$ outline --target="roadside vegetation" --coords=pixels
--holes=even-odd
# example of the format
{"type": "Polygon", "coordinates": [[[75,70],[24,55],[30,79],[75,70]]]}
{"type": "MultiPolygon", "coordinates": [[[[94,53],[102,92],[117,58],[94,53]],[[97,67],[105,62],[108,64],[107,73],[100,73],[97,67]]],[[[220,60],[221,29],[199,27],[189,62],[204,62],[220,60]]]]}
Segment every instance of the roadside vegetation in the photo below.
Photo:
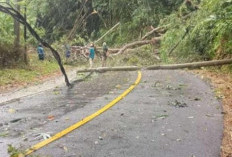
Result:
{"type": "Polygon", "coordinates": [[[223,59],[227,58],[231,58],[232,53],[231,49],[232,49],[231,43],[232,39],[230,35],[232,31],[231,26],[231,20],[232,14],[230,13],[232,9],[232,1],[207,0],[201,2],[196,0],[192,2],[192,8],[188,8],[188,6],[184,4],[180,7],[178,11],[163,19],[161,23],[165,24],[169,24],[169,28],[162,41],[161,48],[160,50],[164,59],[170,56],[176,61],[181,62],[185,61],[202,60],[223,59]],[[172,52],[168,51],[180,41],[180,43],[176,49],[172,52]],[[186,34],[186,36],[182,35],[186,34]]]}
{"type": "Polygon", "coordinates": [[[59,68],[57,64],[54,60],[50,60],[40,61],[38,59],[37,54],[29,54],[28,59],[29,57],[30,63],[27,65],[23,64],[23,63],[15,65],[9,66],[10,67],[0,69],[0,92],[5,92],[13,88],[17,88],[21,86],[25,86],[39,83],[53,74],[58,74],[59,70],[59,68]]]}

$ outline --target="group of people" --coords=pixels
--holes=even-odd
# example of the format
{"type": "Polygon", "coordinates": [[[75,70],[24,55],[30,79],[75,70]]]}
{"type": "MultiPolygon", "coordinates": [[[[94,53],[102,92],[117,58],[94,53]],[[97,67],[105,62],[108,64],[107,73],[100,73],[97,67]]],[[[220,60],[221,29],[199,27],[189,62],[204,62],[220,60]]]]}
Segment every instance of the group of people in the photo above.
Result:
{"type": "MultiPolygon", "coordinates": [[[[89,51],[89,56],[88,56],[89,58],[90,68],[94,67],[93,66],[93,61],[95,57],[96,49],[94,46],[93,42],[90,46],[89,51]]],[[[106,43],[107,42],[104,42],[102,48],[102,67],[105,67],[106,65],[106,61],[107,57],[108,47],[106,43]]],[[[37,47],[38,56],[39,60],[44,60],[45,56],[44,50],[41,43],[40,45],[39,43],[38,49],[37,47]]],[[[64,46],[65,48],[65,52],[66,62],[68,58],[70,58],[71,55],[70,46],[66,44],[64,46]]]]}
{"type": "MultiPolygon", "coordinates": [[[[90,45],[89,52],[89,57],[90,67],[91,69],[93,65],[93,61],[95,56],[96,50],[93,43],[90,45]]],[[[108,47],[106,43],[106,42],[103,43],[102,52],[103,52],[102,55],[102,67],[105,67],[106,65],[106,61],[107,57],[108,47]]]]}

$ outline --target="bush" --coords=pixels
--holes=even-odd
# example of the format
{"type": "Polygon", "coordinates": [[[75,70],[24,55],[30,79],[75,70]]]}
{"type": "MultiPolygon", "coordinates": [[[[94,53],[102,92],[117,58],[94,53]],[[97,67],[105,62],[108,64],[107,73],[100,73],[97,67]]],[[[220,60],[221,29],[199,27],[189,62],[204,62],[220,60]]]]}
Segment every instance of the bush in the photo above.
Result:
{"type": "Polygon", "coordinates": [[[4,44],[0,44],[0,66],[1,68],[6,67],[13,66],[19,63],[23,62],[23,50],[24,52],[23,48],[15,49],[13,45],[8,44],[2,45],[4,44]]]}

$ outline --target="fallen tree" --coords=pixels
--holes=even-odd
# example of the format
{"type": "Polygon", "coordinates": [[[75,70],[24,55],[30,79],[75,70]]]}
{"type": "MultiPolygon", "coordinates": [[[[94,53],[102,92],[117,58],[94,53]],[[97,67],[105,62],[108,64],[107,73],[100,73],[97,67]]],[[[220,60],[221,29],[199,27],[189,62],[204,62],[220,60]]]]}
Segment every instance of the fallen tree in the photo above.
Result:
{"type": "Polygon", "coordinates": [[[43,40],[41,38],[31,26],[27,21],[21,14],[21,13],[17,11],[18,10],[14,9],[15,8],[8,3],[2,2],[0,4],[0,12],[2,12],[10,15],[16,20],[25,26],[27,26],[26,27],[34,38],[38,39],[36,40],[43,44],[43,46],[44,46],[50,49],[59,66],[61,71],[65,78],[66,85],[69,86],[71,85],[68,78],[64,68],[62,64],[62,62],[59,54],[53,47],[43,40]],[[5,4],[6,5],[1,5],[1,4],[5,4]]]}
{"type": "Polygon", "coordinates": [[[88,69],[78,70],[77,73],[92,72],[99,72],[114,71],[134,71],[139,70],[142,68],[135,66],[125,66],[123,67],[104,67],[96,68],[88,69]]]}
{"type": "Polygon", "coordinates": [[[165,29],[161,27],[156,27],[158,28],[155,28],[143,36],[141,39],[144,40],[155,33],[158,33],[158,36],[161,36],[165,31],[165,29]]]}
{"type": "MultiPolygon", "coordinates": [[[[156,27],[158,28],[153,28],[153,30],[147,33],[140,41],[136,41],[131,43],[129,43],[125,45],[121,48],[109,48],[108,50],[109,54],[112,54],[109,56],[115,56],[121,54],[127,50],[131,51],[135,49],[132,48],[142,46],[148,44],[153,44],[153,45],[160,42],[162,37],[161,37],[166,30],[162,27],[156,27]],[[156,32],[158,34],[153,38],[150,40],[144,40],[148,37],[156,32]]],[[[98,40],[94,42],[95,44],[102,40],[103,38],[115,29],[121,24],[119,23],[118,23],[115,25],[109,30],[101,37],[98,40]]],[[[85,50],[86,54],[88,51],[88,46],[82,46],[84,47],[78,46],[71,46],[74,47],[79,47],[74,49],[76,50],[74,51],[80,51],[85,50]]],[[[96,47],[98,51],[99,50],[103,48],[102,47],[96,47]]]]}
{"type": "Polygon", "coordinates": [[[98,68],[88,69],[78,70],[77,73],[92,72],[98,72],[115,71],[128,71],[145,70],[167,70],[182,69],[187,68],[191,69],[203,67],[214,66],[220,66],[230,64],[232,64],[232,59],[227,59],[225,60],[217,60],[213,61],[197,62],[189,63],[179,64],[161,65],[156,65],[145,67],[130,66],[120,67],[106,67],[98,68]]]}
{"type": "Polygon", "coordinates": [[[214,66],[219,66],[228,64],[232,64],[232,59],[228,59],[224,60],[217,60],[213,61],[197,62],[181,64],[177,64],[165,65],[156,65],[147,67],[144,69],[151,70],[157,70],[168,69],[166,70],[171,69],[169,70],[176,69],[180,69],[187,68],[191,69],[203,67],[214,66]]]}
{"type": "Polygon", "coordinates": [[[152,44],[156,42],[159,42],[161,39],[161,37],[156,37],[150,40],[145,40],[137,41],[127,44],[120,49],[117,53],[111,55],[113,55],[113,56],[121,54],[126,50],[129,48],[132,48],[136,46],[140,46],[148,44],[152,44]]]}
{"type": "MultiPolygon", "coordinates": [[[[78,58],[76,57],[79,56],[83,57],[88,60],[89,46],[91,44],[88,44],[84,46],[71,46],[71,50],[72,54],[74,57],[74,58],[78,58]]],[[[104,37],[110,33],[120,25],[120,22],[119,22],[116,24],[110,29],[102,36],[97,40],[93,43],[96,44],[102,40],[103,38],[104,40],[104,37]]],[[[120,49],[115,48],[111,49],[113,48],[107,50],[109,51],[107,52],[112,53],[117,53],[120,49]]],[[[99,50],[103,48],[101,47],[95,47],[96,49],[96,53],[97,52],[100,52],[98,51],[97,50],[99,50]]],[[[68,39],[72,39],[71,38],[72,31],[71,31],[69,36],[68,39]]],[[[72,28],[75,29],[77,28],[72,28]]]]}

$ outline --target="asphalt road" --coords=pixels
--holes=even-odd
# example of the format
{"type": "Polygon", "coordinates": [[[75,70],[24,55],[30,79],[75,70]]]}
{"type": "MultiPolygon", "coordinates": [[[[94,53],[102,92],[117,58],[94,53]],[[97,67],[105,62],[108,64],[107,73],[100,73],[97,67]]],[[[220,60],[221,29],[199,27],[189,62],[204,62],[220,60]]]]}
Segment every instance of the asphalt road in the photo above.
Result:
{"type": "MultiPolygon", "coordinates": [[[[54,142],[34,153],[41,156],[62,157],[219,157],[223,128],[223,119],[221,102],[215,98],[214,93],[209,84],[203,81],[195,75],[182,71],[143,71],[142,81],[131,93],[112,108],[90,122],[69,134],[61,139],[54,142]]],[[[119,95],[126,89],[137,79],[137,72],[93,74],[90,78],[82,82],[76,82],[73,88],[60,87],[30,96],[17,99],[11,102],[0,105],[0,157],[7,157],[6,149],[8,144],[12,144],[17,147],[24,149],[41,141],[36,135],[40,133],[46,133],[52,135],[66,128],[98,110],[119,95]]]]}

